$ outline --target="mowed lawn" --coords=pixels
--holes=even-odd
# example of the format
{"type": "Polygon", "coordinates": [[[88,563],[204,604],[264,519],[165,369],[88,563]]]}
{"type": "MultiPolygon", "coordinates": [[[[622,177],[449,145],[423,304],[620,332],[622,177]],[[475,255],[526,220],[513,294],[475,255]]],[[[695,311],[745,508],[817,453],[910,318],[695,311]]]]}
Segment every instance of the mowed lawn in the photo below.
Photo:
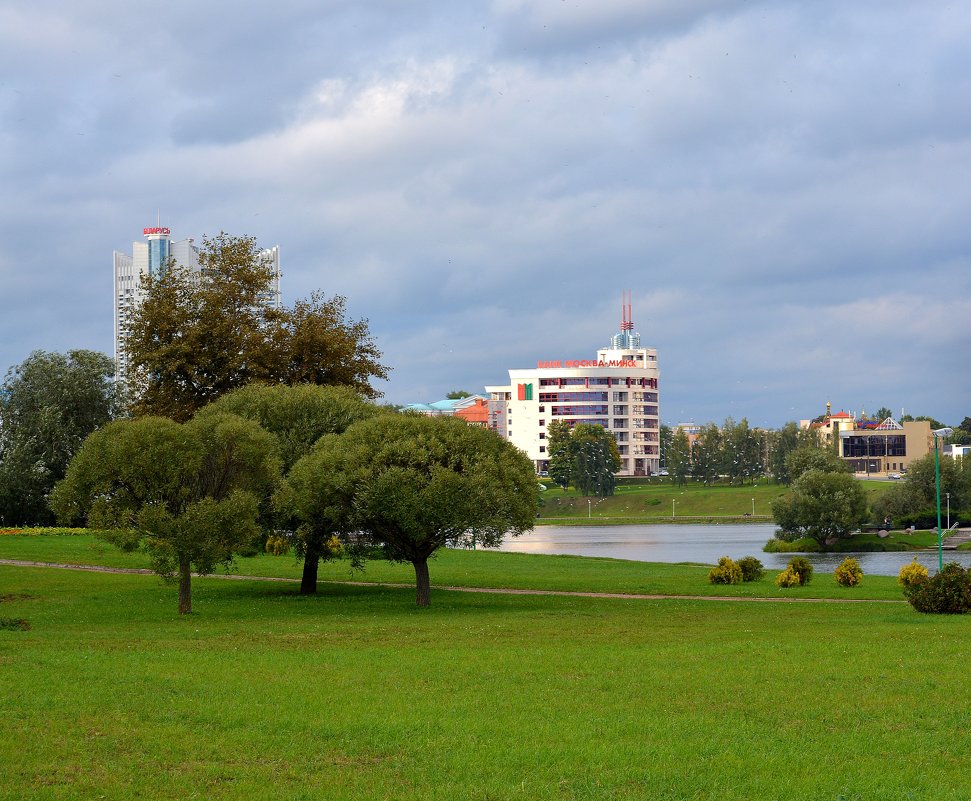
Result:
{"type": "MultiPolygon", "coordinates": [[[[512,553],[484,550],[473,551],[447,549],[438,551],[428,563],[435,600],[436,586],[531,589],[561,591],[755,597],[895,600],[903,603],[901,590],[894,577],[866,576],[861,587],[847,588],[836,586],[832,574],[817,573],[808,586],[781,590],[773,582],[778,571],[769,571],[761,581],[731,586],[709,584],[707,578],[710,567],[696,564],[660,564],[606,558],[512,553]]],[[[126,553],[92,535],[64,536],[0,535],[0,559],[146,569],[150,564],[148,557],[142,552],[126,553]]],[[[347,561],[340,560],[319,565],[320,582],[415,583],[414,570],[410,564],[395,564],[376,559],[366,563],[364,571],[353,571],[347,561]]],[[[275,557],[264,554],[251,558],[238,558],[227,571],[237,575],[300,579],[302,564],[293,554],[275,557]]]]}
{"type": "Polygon", "coordinates": [[[31,631],[0,631],[0,798],[431,799],[967,799],[971,772],[971,700],[967,677],[971,619],[917,615],[906,603],[785,604],[743,601],[639,600],[433,592],[431,609],[416,609],[411,589],[323,584],[317,598],[300,598],[290,584],[196,579],[193,616],[178,618],[174,590],[153,577],[0,566],[0,617],[29,619],[31,631]]]}
{"type": "MultiPolygon", "coordinates": [[[[620,483],[612,497],[588,499],[573,489],[563,490],[548,481],[544,483],[549,487],[542,495],[539,523],[595,525],[640,522],[669,522],[687,518],[694,522],[700,519],[750,518],[761,521],[771,521],[771,501],[789,492],[788,486],[761,481],[755,484],[737,486],[690,483],[683,486],[676,485],[669,479],[656,479],[654,484],[645,481],[620,483]]],[[[889,482],[861,481],[870,500],[893,485],[889,482]]]]}

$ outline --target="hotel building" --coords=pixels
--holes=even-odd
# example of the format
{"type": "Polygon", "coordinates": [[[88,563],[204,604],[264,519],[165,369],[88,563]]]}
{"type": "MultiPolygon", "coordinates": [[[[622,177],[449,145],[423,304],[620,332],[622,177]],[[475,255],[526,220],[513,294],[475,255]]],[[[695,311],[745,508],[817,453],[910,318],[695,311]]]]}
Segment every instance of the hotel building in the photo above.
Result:
{"type": "Polygon", "coordinates": [[[489,397],[489,425],[526,453],[533,460],[537,473],[548,469],[547,426],[555,420],[562,420],[572,427],[580,423],[600,425],[616,437],[621,460],[619,475],[652,475],[659,471],[659,374],[656,349],[643,347],[630,319],[630,304],[625,301],[620,333],[614,335],[609,346],[598,350],[595,359],[540,360],[535,368],[509,369],[509,385],[485,387],[489,397]]]}
{"type": "MultiPolygon", "coordinates": [[[[170,228],[157,226],[142,229],[146,242],[133,242],[131,256],[115,251],[113,255],[114,290],[114,355],[118,377],[127,373],[128,362],[124,341],[130,316],[142,300],[141,277],[146,276],[157,276],[173,262],[190,271],[200,272],[199,249],[191,238],[179,241],[172,241],[170,228]]],[[[279,247],[275,246],[260,252],[273,268],[273,280],[262,301],[268,307],[279,308],[281,304],[279,247]]]]}

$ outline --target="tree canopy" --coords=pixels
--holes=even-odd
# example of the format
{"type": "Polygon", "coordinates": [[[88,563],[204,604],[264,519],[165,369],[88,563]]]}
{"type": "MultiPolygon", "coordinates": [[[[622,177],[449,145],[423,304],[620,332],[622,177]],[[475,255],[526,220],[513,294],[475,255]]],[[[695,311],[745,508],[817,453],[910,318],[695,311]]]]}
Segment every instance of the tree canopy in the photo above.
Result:
{"type": "Polygon", "coordinates": [[[794,480],[790,492],[772,502],[773,517],[780,528],[776,535],[781,539],[792,540],[809,537],[817,541],[824,551],[833,541],[846,538],[866,520],[867,512],[866,495],[861,484],[853,476],[843,472],[826,472],[816,469],[810,469],[794,480]]]}
{"type": "Polygon", "coordinates": [[[810,445],[797,448],[785,457],[785,470],[791,482],[795,482],[801,475],[810,470],[814,470],[831,473],[847,473],[852,472],[851,466],[837,455],[834,451],[810,445]]]}
{"type": "Polygon", "coordinates": [[[520,451],[488,429],[470,425],[456,418],[385,414],[353,424],[343,435],[323,438],[314,450],[295,465],[286,482],[294,510],[307,524],[342,532],[355,531],[359,544],[382,547],[388,559],[412,563],[416,576],[417,605],[426,607],[430,600],[429,559],[440,546],[476,543],[498,546],[506,533],[516,535],[533,527],[538,495],[532,462],[520,451]]]}
{"type": "Polygon", "coordinates": [[[231,390],[254,382],[292,384],[348,385],[369,398],[381,395],[370,383],[388,376],[365,320],[347,320],[345,298],[338,296],[328,299],[318,292],[288,308],[274,309],[265,304],[273,279],[272,268],[253,237],[221,235],[203,240],[199,258],[201,272],[197,273],[171,262],[159,275],[143,277],[143,300],[133,312],[125,342],[129,364],[129,380],[135,414],[159,414],[183,422],[197,410],[231,390]]]}
{"type": "Polygon", "coordinates": [[[89,434],[115,417],[122,405],[118,387],[114,381],[114,362],[107,355],[87,350],[74,350],[66,354],[34,351],[24,362],[8,371],[0,393],[0,523],[10,525],[51,523],[54,518],[47,505],[47,499],[56,482],[64,477],[69,462],[89,434]]]}
{"type": "Polygon", "coordinates": [[[547,427],[550,476],[562,487],[571,485],[584,495],[608,496],[613,494],[616,484],[616,472],[622,467],[615,437],[600,425],[578,424],[571,429],[565,421],[554,421],[547,427]]]}
{"type": "MultiPolygon", "coordinates": [[[[350,387],[301,384],[296,386],[274,385],[252,385],[232,391],[198,412],[197,417],[219,414],[232,413],[256,422],[276,438],[284,471],[291,471],[300,458],[311,452],[315,444],[324,436],[343,433],[351,424],[377,414],[379,410],[350,387]]],[[[297,551],[304,559],[300,594],[316,594],[319,560],[332,554],[327,543],[331,536],[343,530],[337,525],[318,525],[319,517],[309,516],[303,526],[287,517],[288,504],[278,497],[275,501],[281,527],[295,530],[297,551]]],[[[301,478],[294,476],[294,484],[304,487],[310,478],[301,473],[301,478]]]]}
{"type": "Polygon", "coordinates": [[[93,527],[112,530],[111,541],[129,551],[141,546],[151,555],[153,571],[166,578],[179,577],[179,613],[191,612],[191,570],[206,575],[258,535],[257,520],[259,497],[268,494],[279,479],[279,462],[273,437],[257,424],[234,415],[212,414],[181,425],[167,418],[147,417],[112,422],[88,437],[52,494],[52,506],[61,521],[85,520],[93,527]]]}

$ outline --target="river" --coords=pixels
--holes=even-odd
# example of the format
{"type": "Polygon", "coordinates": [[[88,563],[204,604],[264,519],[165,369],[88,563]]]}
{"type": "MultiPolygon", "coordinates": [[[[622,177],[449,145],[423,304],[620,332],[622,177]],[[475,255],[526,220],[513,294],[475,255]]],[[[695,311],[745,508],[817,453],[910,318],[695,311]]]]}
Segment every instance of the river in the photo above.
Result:
{"type": "MultiPolygon", "coordinates": [[[[508,537],[498,549],[504,551],[545,554],[567,554],[666,563],[690,562],[714,565],[722,555],[737,559],[747,555],[757,556],[767,569],[782,570],[794,554],[764,553],[761,547],[773,536],[774,524],[662,525],[614,526],[540,526],[518,538],[508,537]]],[[[827,554],[805,554],[819,573],[831,572],[848,554],[858,560],[865,574],[896,576],[902,566],[915,557],[934,574],[938,561],[937,551],[905,552],[874,552],[827,554]]],[[[966,568],[971,566],[971,551],[944,551],[944,562],[956,561],[966,568]]]]}

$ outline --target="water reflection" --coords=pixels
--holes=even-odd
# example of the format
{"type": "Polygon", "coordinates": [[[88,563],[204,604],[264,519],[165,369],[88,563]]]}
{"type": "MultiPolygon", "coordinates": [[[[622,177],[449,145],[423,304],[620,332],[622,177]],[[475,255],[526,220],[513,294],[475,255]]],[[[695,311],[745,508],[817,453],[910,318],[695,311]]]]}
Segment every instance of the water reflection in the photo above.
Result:
{"type": "MultiPolygon", "coordinates": [[[[762,547],[776,529],[773,524],[717,525],[639,525],[596,527],[572,526],[542,526],[517,538],[508,537],[498,549],[505,551],[547,554],[566,554],[658,562],[694,562],[714,565],[722,555],[735,559],[751,554],[759,558],[768,569],[779,570],[785,567],[792,554],[770,554],[761,552],[762,547]]],[[[933,573],[937,566],[937,552],[854,553],[865,573],[896,576],[902,566],[915,557],[933,573]]],[[[832,572],[847,554],[806,554],[818,572],[832,572]]],[[[957,561],[965,567],[971,567],[971,552],[945,551],[944,562],[957,561]]]]}

